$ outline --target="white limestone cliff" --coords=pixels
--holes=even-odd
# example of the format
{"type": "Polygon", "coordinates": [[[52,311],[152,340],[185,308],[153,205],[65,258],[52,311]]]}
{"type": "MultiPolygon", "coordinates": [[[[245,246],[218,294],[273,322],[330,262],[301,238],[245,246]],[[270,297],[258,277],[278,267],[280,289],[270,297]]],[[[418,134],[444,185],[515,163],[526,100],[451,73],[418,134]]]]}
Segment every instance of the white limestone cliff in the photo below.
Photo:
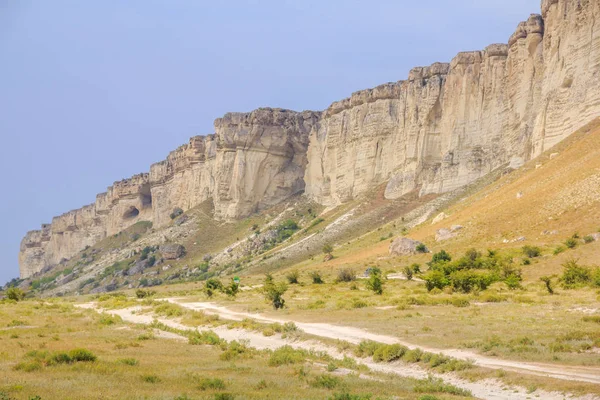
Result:
{"type": "Polygon", "coordinates": [[[393,199],[415,190],[422,194],[448,192],[471,182],[502,166],[517,166],[549,149],[600,114],[600,2],[593,0],[542,0],[542,15],[533,15],[519,25],[506,44],[494,44],[481,51],[459,53],[452,61],[413,69],[405,80],[354,93],[350,98],[336,102],[323,112],[298,112],[276,109],[261,109],[248,113],[230,113],[215,121],[215,135],[195,137],[169,155],[166,160],[151,166],[150,172],[116,183],[93,204],[55,218],[40,230],[29,232],[22,241],[19,259],[22,277],[26,277],[75,254],[82,249],[141,220],[152,221],[156,227],[166,226],[175,207],[187,210],[207,201],[212,201],[216,219],[236,219],[268,207],[302,191],[310,198],[324,205],[335,205],[348,201],[380,184],[387,183],[385,197],[393,199]]]}

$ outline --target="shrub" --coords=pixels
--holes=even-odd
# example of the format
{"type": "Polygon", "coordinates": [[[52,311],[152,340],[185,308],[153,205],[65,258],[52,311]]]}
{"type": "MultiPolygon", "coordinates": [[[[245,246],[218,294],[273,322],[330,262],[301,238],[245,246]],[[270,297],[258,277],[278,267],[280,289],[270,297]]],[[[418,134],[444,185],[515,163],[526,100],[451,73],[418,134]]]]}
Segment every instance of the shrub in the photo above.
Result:
{"type": "Polygon", "coordinates": [[[224,381],[218,378],[211,379],[209,378],[202,378],[199,384],[199,389],[203,391],[211,389],[212,390],[224,390],[226,387],[224,381]]]}
{"type": "Polygon", "coordinates": [[[540,279],[545,285],[545,287],[549,294],[554,294],[554,289],[552,279],[552,277],[548,276],[545,276],[540,278],[540,279]]]}
{"type": "Polygon", "coordinates": [[[420,243],[415,247],[415,251],[418,253],[428,253],[429,251],[424,243],[420,243]]]}
{"type": "Polygon", "coordinates": [[[181,306],[164,301],[157,304],[154,308],[154,312],[159,315],[162,315],[168,317],[179,317],[183,315],[184,311],[181,306]]]}
{"type": "Polygon", "coordinates": [[[214,400],[234,400],[234,395],[229,393],[216,393],[214,396],[214,400]]]}
{"type": "Polygon", "coordinates": [[[49,365],[64,364],[69,364],[73,363],[74,360],[67,353],[63,352],[59,352],[52,354],[49,358],[48,363],[49,365]]]}
{"type": "Polygon", "coordinates": [[[145,382],[154,384],[159,382],[161,381],[159,377],[155,375],[142,375],[141,379],[145,382]]]}
{"type": "Polygon", "coordinates": [[[366,287],[370,290],[379,295],[383,294],[383,280],[381,271],[378,267],[374,267],[370,269],[369,277],[366,283],[366,287]]]}
{"type": "Polygon", "coordinates": [[[568,288],[572,288],[582,286],[591,282],[592,280],[592,272],[590,268],[579,266],[576,260],[569,260],[562,264],[564,269],[563,274],[560,280],[561,280],[563,287],[568,288]]]}
{"type": "Polygon", "coordinates": [[[286,275],[286,279],[287,279],[289,284],[299,284],[299,278],[300,274],[298,270],[294,270],[292,271],[286,275]]]}
{"type": "Polygon", "coordinates": [[[369,400],[373,397],[369,394],[361,395],[352,394],[345,392],[341,392],[343,393],[338,393],[333,395],[333,396],[328,398],[328,400],[369,400]]]}
{"type": "Polygon", "coordinates": [[[202,332],[195,331],[188,333],[188,343],[194,345],[202,345],[206,344],[211,345],[217,345],[222,342],[219,336],[213,331],[208,330],[206,331],[200,331],[202,332]]]}
{"type": "Polygon", "coordinates": [[[423,276],[424,281],[425,279],[425,284],[428,291],[432,291],[433,289],[437,289],[441,290],[450,284],[450,281],[442,271],[432,270],[434,271],[430,271],[423,276]]]}
{"type": "Polygon", "coordinates": [[[553,254],[556,255],[563,253],[566,249],[566,248],[562,246],[558,246],[554,249],[553,254]]]}
{"type": "Polygon", "coordinates": [[[521,281],[522,279],[518,276],[514,275],[510,275],[510,276],[506,278],[504,282],[510,290],[514,290],[522,288],[521,281]]]}
{"type": "Polygon", "coordinates": [[[92,362],[96,361],[97,357],[97,356],[87,349],[79,348],[80,349],[75,349],[71,351],[70,351],[69,355],[73,361],[78,362],[92,362]]]}
{"type": "Polygon", "coordinates": [[[130,366],[136,366],[140,363],[139,362],[137,359],[133,358],[126,358],[122,359],[118,359],[117,361],[118,363],[130,366]]]}
{"type": "Polygon", "coordinates": [[[452,285],[454,290],[460,291],[464,293],[470,293],[473,289],[484,290],[492,283],[493,279],[489,274],[484,274],[474,271],[468,270],[454,271],[450,276],[450,281],[452,285]]]}
{"type": "Polygon", "coordinates": [[[236,281],[232,278],[229,285],[224,287],[223,288],[223,293],[227,295],[229,297],[235,298],[239,292],[239,284],[235,282],[236,281]]]}
{"type": "Polygon", "coordinates": [[[541,250],[539,247],[526,245],[527,246],[523,246],[522,250],[525,255],[530,258],[535,258],[540,256],[541,254],[541,250]]]}
{"type": "Polygon", "coordinates": [[[588,244],[594,242],[595,240],[593,236],[589,235],[583,237],[584,243],[588,244]]]}
{"type": "Polygon", "coordinates": [[[274,309],[282,309],[285,305],[285,301],[282,296],[287,291],[287,287],[284,282],[275,283],[274,279],[271,274],[266,274],[265,280],[263,288],[263,292],[267,300],[273,305],[274,309]]]}
{"type": "Polygon", "coordinates": [[[225,351],[220,355],[220,359],[224,361],[229,361],[242,358],[248,358],[252,357],[253,353],[252,349],[248,347],[243,343],[236,341],[231,341],[228,345],[225,351]]]}
{"type": "Polygon", "coordinates": [[[322,374],[316,376],[310,383],[310,385],[316,388],[333,389],[341,384],[341,380],[334,376],[327,374],[322,374]]]}
{"type": "Polygon", "coordinates": [[[356,280],[356,276],[354,270],[347,268],[345,268],[338,271],[337,281],[340,282],[351,282],[356,280]]]}
{"type": "Polygon", "coordinates": [[[412,266],[406,266],[403,270],[404,275],[405,275],[407,280],[412,280],[414,271],[413,270],[412,266]]]}
{"type": "Polygon", "coordinates": [[[172,219],[172,220],[183,214],[185,212],[180,208],[178,207],[173,210],[173,211],[170,215],[170,219],[172,219]]]}
{"type": "Polygon", "coordinates": [[[380,346],[383,346],[381,344],[370,340],[364,340],[359,343],[359,344],[355,351],[356,356],[361,357],[373,356],[374,354],[380,346]]]}
{"type": "Polygon", "coordinates": [[[217,291],[223,291],[223,285],[221,281],[215,278],[210,278],[212,279],[208,279],[205,283],[204,291],[209,298],[213,296],[217,291]]]}
{"type": "Polygon", "coordinates": [[[456,298],[452,299],[452,305],[459,308],[468,307],[470,304],[469,300],[465,298],[456,298]]]}
{"type": "Polygon", "coordinates": [[[373,360],[377,362],[391,362],[399,359],[404,356],[408,349],[404,346],[397,344],[390,345],[379,345],[375,351],[373,355],[373,360]]]}
{"type": "Polygon", "coordinates": [[[147,298],[153,296],[156,292],[151,290],[143,289],[137,289],[135,293],[136,293],[136,297],[139,299],[142,299],[147,298]]]}
{"type": "Polygon", "coordinates": [[[275,350],[271,355],[268,362],[269,366],[277,366],[294,364],[299,363],[304,361],[305,357],[305,353],[300,350],[296,350],[288,345],[286,345],[275,350]]]}
{"type": "Polygon", "coordinates": [[[445,250],[441,250],[440,252],[433,254],[431,264],[435,264],[441,262],[450,262],[452,259],[449,253],[448,254],[445,250]]]}
{"type": "Polygon", "coordinates": [[[321,275],[318,271],[314,271],[310,273],[310,275],[312,279],[313,284],[321,284],[325,283],[321,275]]]}
{"type": "Polygon", "coordinates": [[[323,253],[327,255],[332,254],[333,252],[333,248],[331,244],[324,244],[322,248],[323,253]]]}
{"type": "Polygon", "coordinates": [[[596,267],[593,272],[592,275],[592,285],[598,287],[600,287],[600,267],[596,267]]]}
{"type": "Polygon", "coordinates": [[[430,376],[427,379],[421,380],[417,383],[413,390],[417,393],[444,393],[459,396],[471,397],[473,395],[468,390],[462,389],[450,384],[446,384],[441,378],[437,378],[430,376]]]}
{"type": "Polygon", "coordinates": [[[578,243],[576,238],[572,237],[568,239],[564,242],[564,244],[565,246],[570,249],[574,249],[577,245],[578,243]]]}
{"type": "Polygon", "coordinates": [[[10,300],[17,301],[17,302],[23,300],[25,296],[25,293],[19,288],[13,287],[11,287],[7,289],[6,293],[6,297],[10,300]]]}

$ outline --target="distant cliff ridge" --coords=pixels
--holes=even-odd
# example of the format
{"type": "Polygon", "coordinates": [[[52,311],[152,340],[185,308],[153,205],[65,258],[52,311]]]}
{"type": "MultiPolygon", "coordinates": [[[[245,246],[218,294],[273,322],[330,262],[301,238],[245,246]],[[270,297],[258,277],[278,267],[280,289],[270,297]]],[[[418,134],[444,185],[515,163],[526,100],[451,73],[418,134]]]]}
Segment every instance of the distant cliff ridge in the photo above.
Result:
{"type": "Polygon", "coordinates": [[[172,152],[165,161],[152,165],[149,172],[116,183],[90,205],[55,218],[40,230],[29,232],[22,241],[19,257],[21,277],[26,277],[75,254],[82,249],[141,220],[153,221],[156,227],[165,227],[174,208],[189,209],[212,198],[216,219],[237,219],[273,205],[299,192],[322,204],[336,205],[352,199],[376,185],[387,182],[386,197],[397,198],[416,189],[422,194],[447,192],[471,182],[504,165],[517,166],[545,151],[600,114],[600,23],[600,2],[591,0],[543,0],[542,15],[534,15],[519,25],[507,44],[494,44],[481,51],[459,53],[452,61],[413,69],[406,80],[354,93],[350,98],[336,102],[323,112],[296,112],[278,109],[261,109],[248,113],[230,113],[215,121],[215,135],[191,138],[189,143],[172,152]]]}

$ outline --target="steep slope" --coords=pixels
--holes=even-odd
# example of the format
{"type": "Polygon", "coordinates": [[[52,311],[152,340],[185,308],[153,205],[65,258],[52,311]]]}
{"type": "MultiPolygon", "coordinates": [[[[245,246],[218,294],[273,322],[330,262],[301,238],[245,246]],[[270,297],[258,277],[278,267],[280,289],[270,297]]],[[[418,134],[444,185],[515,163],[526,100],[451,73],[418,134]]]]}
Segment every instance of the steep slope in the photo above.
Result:
{"type": "Polygon", "coordinates": [[[600,16],[600,3],[589,0],[543,0],[542,15],[534,15],[519,25],[507,44],[494,44],[481,51],[460,53],[448,64],[440,63],[413,69],[406,80],[355,93],[348,99],[333,103],[325,112],[298,112],[276,109],[261,109],[245,114],[233,113],[215,121],[215,135],[192,138],[189,144],[176,150],[163,162],[153,165],[150,172],[115,184],[93,204],[58,217],[38,231],[29,232],[22,241],[19,259],[22,277],[26,277],[71,257],[83,248],[142,220],[151,221],[159,228],[169,223],[171,213],[176,209],[188,210],[207,200],[213,201],[215,220],[229,220],[241,218],[274,205],[302,191],[312,200],[322,205],[333,206],[350,201],[386,182],[385,198],[397,199],[416,190],[421,196],[451,192],[505,166],[518,167],[555,145],[600,114],[600,31],[595,22],[600,16]]]}

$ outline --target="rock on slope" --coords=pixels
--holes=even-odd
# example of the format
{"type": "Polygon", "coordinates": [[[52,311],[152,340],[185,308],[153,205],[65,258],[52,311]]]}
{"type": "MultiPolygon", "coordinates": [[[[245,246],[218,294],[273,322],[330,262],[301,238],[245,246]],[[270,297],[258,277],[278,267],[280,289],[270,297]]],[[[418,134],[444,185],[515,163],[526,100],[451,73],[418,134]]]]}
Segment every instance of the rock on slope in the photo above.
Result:
{"type": "Polygon", "coordinates": [[[448,64],[438,63],[412,70],[406,80],[355,93],[350,98],[334,103],[324,112],[297,112],[275,109],[261,109],[245,114],[231,113],[215,121],[216,135],[194,138],[168,156],[167,160],[152,166],[150,172],[116,183],[93,204],[58,217],[38,231],[29,232],[23,240],[19,257],[22,277],[26,277],[75,253],[85,247],[140,220],[152,220],[156,227],[165,227],[174,208],[189,209],[210,198],[214,202],[216,219],[240,218],[277,203],[302,190],[312,199],[324,205],[336,205],[349,200],[379,184],[387,181],[386,198],[397,198],[416,189],[422,194],[447,192],[464,185],[504,165],[517,166],[545,151],[600,114],[600,30],[595,22],[600,18],[600,3],[594,0],[543,0],[542,15],[534,15],[519,25],[507,44],[494,44],[481,51],[460,53],[448,64]]]}

